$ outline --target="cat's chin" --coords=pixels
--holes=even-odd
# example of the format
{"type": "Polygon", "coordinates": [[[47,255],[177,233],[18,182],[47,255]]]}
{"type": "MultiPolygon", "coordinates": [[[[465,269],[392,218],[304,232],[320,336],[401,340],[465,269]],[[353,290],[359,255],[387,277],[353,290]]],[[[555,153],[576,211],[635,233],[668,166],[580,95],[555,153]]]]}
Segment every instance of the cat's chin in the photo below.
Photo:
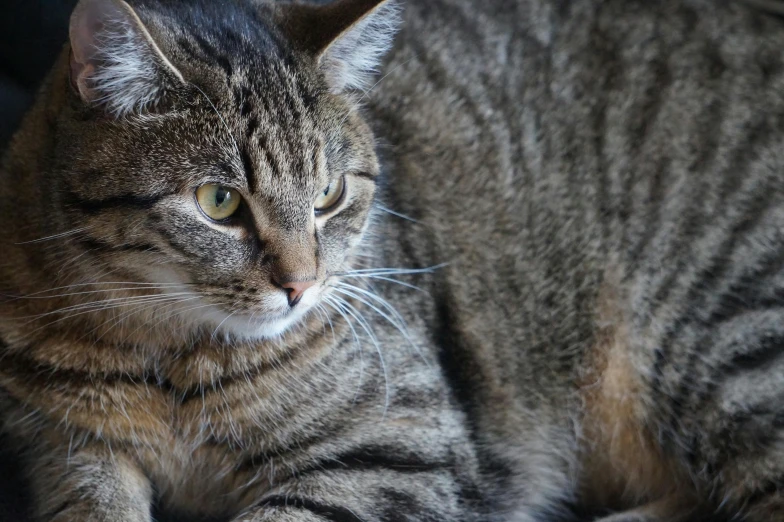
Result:
{"type": "Polygon", "coordinates": [[[236,340],[247,341],[261,340],[278,338],[300,321],[307,311],[303,309],[302,311],[293,311],[285,315],[266,319],[250,315],[233,315],[222,318],[214,327],[216,334],[225,336],[236,340]]]}

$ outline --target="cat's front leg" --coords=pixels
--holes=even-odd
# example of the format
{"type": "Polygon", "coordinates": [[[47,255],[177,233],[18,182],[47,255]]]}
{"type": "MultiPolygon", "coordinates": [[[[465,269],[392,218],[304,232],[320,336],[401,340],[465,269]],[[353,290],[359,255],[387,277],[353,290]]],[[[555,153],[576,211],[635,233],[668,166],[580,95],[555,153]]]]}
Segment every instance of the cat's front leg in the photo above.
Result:
{"type": "Polygon", "coordinates": [[[147,478],[130,459],[118,453],[113,454],[103,447],[86,447],[73,452],[70,456],[66,452],[43,452],[39,455],[33,455],[34,460],[30,471],[30,479],[33,492],[33,510],[35,522],[151,522],[152,487],[147,478]]]}
{"type": "Polygon", "coordinates": [[[317,471],[301,477],[295,482],[268,493],[253,506],[231,522],[390,522],[404,520],[411,522],[423,522],[452,521],[471,522],[483,519],[478,515],[475,495],[477,491],[468,477],[460,479],[451,470],[404,468],[396,469],[364,463],[362,467],[347,466],[341,470],[317,471]]]}

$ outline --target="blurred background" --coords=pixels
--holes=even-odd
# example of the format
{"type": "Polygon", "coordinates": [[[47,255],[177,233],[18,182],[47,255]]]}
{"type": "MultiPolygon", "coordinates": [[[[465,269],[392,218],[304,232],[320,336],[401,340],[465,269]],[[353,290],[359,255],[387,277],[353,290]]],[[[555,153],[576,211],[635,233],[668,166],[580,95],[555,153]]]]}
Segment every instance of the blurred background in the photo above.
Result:
{"type": "Polygon", "coordinates": [[[68,19],[77,0],[1,0],[3,15],[0,19],[0,149],[4,149],[25,111],[31,103],[37,89],[67,39],[68,19]]]}

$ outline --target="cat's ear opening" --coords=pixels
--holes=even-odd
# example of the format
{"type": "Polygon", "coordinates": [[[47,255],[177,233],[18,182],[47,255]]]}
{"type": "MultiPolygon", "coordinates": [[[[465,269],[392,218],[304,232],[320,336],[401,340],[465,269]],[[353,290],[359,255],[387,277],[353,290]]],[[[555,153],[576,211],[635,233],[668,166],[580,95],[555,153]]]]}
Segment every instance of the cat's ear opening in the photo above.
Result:
{"type": "Polygon", "coordinates": [[[391,46],[400,21],[400,9],[396,0],[336,0],[326,5],[300,4],[282,4],[277,12],[282,28],[293,43],[315,56],[332,90],[338,92],[367,89],[384,55],[391,46]]]}
{"type": "Polygon", "coordinates": [[[142,111],[158,102],[169,84],[176,81],[183,82],[182,76],[163,54],[138,16],[128,4],[121,0],[80,0],[71,16],[69,32],[71,49],[70,58],[70,78],[73,87],[85,103],[103,106],[113,117],[121,117],[130,113],[142,111]]]}

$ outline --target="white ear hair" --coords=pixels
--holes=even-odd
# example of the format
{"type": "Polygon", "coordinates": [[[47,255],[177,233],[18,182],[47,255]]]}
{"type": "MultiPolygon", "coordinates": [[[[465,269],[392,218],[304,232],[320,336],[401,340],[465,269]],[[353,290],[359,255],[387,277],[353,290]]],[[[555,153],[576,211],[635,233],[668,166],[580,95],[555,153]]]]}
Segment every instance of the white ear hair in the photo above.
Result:
{"type": "Polygon", "coordinates": [[[159,100],[167,82],[173,77],[182,83],[183,77],[162,53],[139,18],[130,6],[122,0],[81,0],[72,14],[70,27],[71,59],[71,78],[81,97],[86,102],[104,105],[109,113],[116,117],[143,110],[159,100]]]}
{"type": "Polygon", "coordinates": [[[379,4],[341,34],[325,48],[319,57],[319,62],[332,89],[337,92],[356,89],[364,90],[370,87],[370,82],[377,71],[383,57],[390,48],[400,22],[400,9],[395,1],[387,0],[379,4]]]}

